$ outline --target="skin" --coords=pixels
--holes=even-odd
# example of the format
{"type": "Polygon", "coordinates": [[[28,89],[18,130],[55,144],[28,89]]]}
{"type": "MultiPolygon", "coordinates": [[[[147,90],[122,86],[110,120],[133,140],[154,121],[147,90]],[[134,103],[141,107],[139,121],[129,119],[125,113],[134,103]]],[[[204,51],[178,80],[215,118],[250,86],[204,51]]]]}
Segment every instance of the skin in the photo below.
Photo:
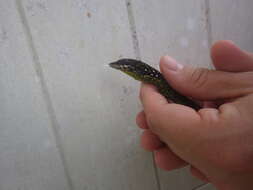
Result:
{"type": "Polygon", "coordinates": [[[142,84],[140,92],[140,99],[144,108],[137,116],[136,120],[137,124],[143,131],[141,138],[141,144],[144,149],[154,152],[155,157],[155,161],[158,167],[169,171],[190,165],[192,175],[206,182],[210,182],[220,190],[232,190],[253,189],[253,100],[253,54],[242,50],[233,43],[229,41],[219,41],[212,46],[211,53],[213,64],[216,70],[210,70],[185,66],[182,68],[173,58],[166,56],[161,58],[160,65],[160,69],[163,75],[173,88],[185,95],[191,97],[204,103],[205,107],[197,111],[185,106],[166,102],[165,98],[159,94],[154,86],[146,84],[142,84]]]}

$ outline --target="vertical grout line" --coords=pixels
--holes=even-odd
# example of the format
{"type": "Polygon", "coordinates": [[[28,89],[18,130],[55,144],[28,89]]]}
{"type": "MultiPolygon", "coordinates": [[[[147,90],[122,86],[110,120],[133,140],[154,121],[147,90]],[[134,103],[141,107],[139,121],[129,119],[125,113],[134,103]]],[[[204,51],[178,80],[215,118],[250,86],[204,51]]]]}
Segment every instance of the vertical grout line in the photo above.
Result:
{"type": "Polygon", "coordinates": [[[25,13],[25,11],[23,6],[21,0],[16,0],[16,4],[18,13],[19,13],[24,30],[28,44],[33,60],[36,73],[40,81],[41,89],[46,105],[47,111],[49,115],[50,120],[53,133],[55,139],[56,147],[59,153],[60,157],[62,163],[66,178],[69,189],[69,190],[73,190],[73,184],[66,163],[66,159],[63,152],[63,148],[61,144],[61,140],[59,132],[59,126],[52,103],[52,101],[49,94],[42,69],[38,54],[36,50],[31,32],[25,13]]]}
{"type": "Polygon", "coordinates": [[[130,28],[131,33],[133,42],[133,46],[136,59],[139,59],[140,61],[141,58],[139,44],[137,33],[136,27],[135,20],[132,7],[132,3],[131,0],[125,0],[126,2],[127,9],[128,15],[128,17],[130,28]]]}
{"type": "Polygon", "coordinates": [[[161,185],[158,172],[158,169],[155,163],[154,153],[152,153],[153,166],[155,174],[155,176],[157,183],[158,190],[161,190],[161,185]]]}
{"type": "Polygon", "coordinates": [[[205,0],[205,10],[206,26],[207,31],[208,45],[210,49],[211,47],[213,42],[212,35],[212,26],[210,12],[210,2],[209,0],[205,0]]]}
{"type": "MultiPolygon", "coordinates": [[[[129,24],[132,38],[133,42],[133,47],[136,60],[137,59],[141,60],[141,55],[140,50],[138,37],[137,32],[135,20],[132,5],[132,0],[125,0],[127,9],[129,24]]],[[[161,190],[161,186],[159,177],[158,172],[158,170],[155,163],[154,154],[152,154],[152,159],[153,163],[154,173],[157,184],[157,189],[160,190],[161,190]]]]}

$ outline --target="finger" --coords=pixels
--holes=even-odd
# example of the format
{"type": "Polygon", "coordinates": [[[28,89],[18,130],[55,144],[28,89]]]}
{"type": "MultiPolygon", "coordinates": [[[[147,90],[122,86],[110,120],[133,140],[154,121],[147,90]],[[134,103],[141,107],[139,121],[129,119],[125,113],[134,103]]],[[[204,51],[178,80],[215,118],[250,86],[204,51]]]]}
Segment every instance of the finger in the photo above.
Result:
{"type": "Polygon", "coordinates": [[[147,111],[148,113],[149,111],[149,109],[158,108],[158,110],[160,106],[167,105],[168,103],[168,102],[156,89],[153,85],[147,84],[142,83],[140,91],[140,99],[142,103],[144,109],[145,115],[147,111]]]}
{"type": "Polygon", "coordinates": [[[175,104],[171,104],[167,103],[166,99],[156,91],[153,86],[144,84],[141,88],[141,102],[142,102],[147,122],[150,129],[161,138],[161,140],[167,143],[171,143],[168,141],[176,142],[181,141],[184,145],[184,143],[180,137],[182,135],[189,135],[194,132],[193,128],[188,127],[191,126],[197,126],[198,122],[200,121],[200,117],[197,112],[190,108],[182,105],[175,104]],[[185,124],[187,120],[187,125],[185,124]]]}
{"type": "Polygon", "coordinates": [[[181,105],[177,104],[168,103],[166,99],[158,92],[154,86],[147,84],[142,84],[140,92],[140,97],[144,110],[146,118],[147,123],[151,131],[158,135],[160,139],[164,142],[169,145],[174,144],[179,147],[186,148],[185,146],[186,142],[193,138],[198,130],[196,127],[199,123],[201,118],[199,114],[194,110],[186,106],[181,105]],[[181,138],[183,135],[184,139],[181,138]]]}
{"type": "Polygon", "coordinates": [[[144,111],[142,111],[138,113],[136,119],[136,124],[142,129],[148,129],[149,128],[147,123],[146,120],[145,114],[144,111]]]}
{"type": "Polygon", "coordinates": [[[161,59],[160,67],[164,76],[171,85],[177,90],[183,94],[190,97],[201,100],[213,100],[220,99],[233,98],[249,94],[253,92],[253,72],[245,72],[235,73],[219,71],[210,70],[201,68],[195,68],[188,66],[186,66],[181,69],[181,66],[177,66],[178,70],[171,70],[172,66],[175,67],[178,63],[173,59],[167,56],[166,56],[161,59]]]}
{"type": "Polygon", "coordinates": [[[212,47],[211,51],[211,55],[213,62],[214,65],[217,70],[227,71],[234,72],[238,72],[253,71],[253,54],[242,50],[232,42],[230,41],[217,41],[212,47]]]}
{"type": "Polygon", "coordinates": [[[153,151],[164,146],[164,143],[160,140],[158,136],[153,133],[149,130],[145,130],[142,134],[141,139],[141,145],[145,150],[149,151],[153,151]]]}
{"type": "Polygon", "coordinates": [[[205,175],[197,169],[195,167],[191,166],[190,169],[191,174],[195,177],[205,182],[209,182],[209,181],[205,175]]]}
{"type": "Polygon", "coordinates": [[[158,167],[165,170],[172,170],[181,168],[186,166],[188,164],[183,160],[181,159],[172,152],[168,147],[163,147],[165,148],[158,149],[154,154],[155,158],[155,162],[158,167]]]}
{"type": "MultiPolygon", "coordinates": [[[[251,118],[253,114],[253,94],[247,96],[240,98],[239,98],[231,103],[225,104],[225,105],[220,107],[224,113],[228,113],[232,110],[233,111],[235,107],[237,113],[241,116],[241,120],[247,120],[247,118],[251,118]],[[231,106],[232,104],[232,108],[231,106]]],[[[251,126],[250,124],[249,126],[251,126]]]]}

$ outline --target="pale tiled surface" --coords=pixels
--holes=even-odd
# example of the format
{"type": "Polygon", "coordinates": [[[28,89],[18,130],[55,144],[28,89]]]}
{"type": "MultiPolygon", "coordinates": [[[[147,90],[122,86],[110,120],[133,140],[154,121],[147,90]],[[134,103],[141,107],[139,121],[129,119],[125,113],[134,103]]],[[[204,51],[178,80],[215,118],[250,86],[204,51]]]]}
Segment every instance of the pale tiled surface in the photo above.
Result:
{"type": "Polygon", "coordinates": [[[251,8],[253,4],[251,0],[241,2],[234,0],[181,0],[162,0],[158,1],[148,0],[106,0],[0,0],[0,125],[0,190],[43,190],[112,190],[116,189],[135,190],[139,189],[156,190],[174,189],[185,190],[196,189],[207,190],[214,189],[209,185],[200,187],[202,183],[190,176],[187,168],[171,172],[165,172],[155,168],[153,164],[152,155],[142,150],[139,146],[139,131],[135,125],[134,118],[140,107],[138,99],[138,83],[121,74],[110,69],[105,64],[121,57],[139,57],[157,67],[158,60],[161,55],[168,54],[173,56],[183,63],[206,67],[210,67],[209,48],[211,43],[218,39],[232,39],[248,50],[253,51],[252,34],[252,19],[251,8]]]}
{"type": "Polygon", "coordinates": [[[252,12],[253,2],[252,0],[236,1],[238,0],[224,0],[220,1],[218,0],[210,1],[210,10],[211,32],[213,41],[219,40],[226,39],[232,40],[243,48],[249,51],[253,51],[253,39],[252,35],[253,27],[252,23],[253,21],[253,16],[252,12]]]}
{"type": "Polygon", "coordinates": [[[39,190],[48,189],[58,189],[67,190],[69,189],[62,161],[60,157],[59,151],[56,145],[54,135],[52,131],[52,125],[45,101],[43,98],[38,76],[34,68],[34,61],[29,50],[28,44],[16,6],[15,1],[0,1],[0,87],[1,91],[0,96],[0,154],[0,190],[16,190],[35,189],[39,190]]]}

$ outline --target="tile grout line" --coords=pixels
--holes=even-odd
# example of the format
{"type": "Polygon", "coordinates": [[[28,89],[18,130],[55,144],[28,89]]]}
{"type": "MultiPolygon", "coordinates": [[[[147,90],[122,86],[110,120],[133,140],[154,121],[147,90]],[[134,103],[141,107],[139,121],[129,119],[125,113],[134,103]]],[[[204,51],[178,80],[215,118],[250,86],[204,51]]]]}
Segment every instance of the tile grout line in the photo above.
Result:
{"type": "Polygon", "coordinates": [[[158,172],[158,169],[155,163],[155,160],[154,153],[152,153],[153,166],[155,174],[155,176],[157,183],[158,190],[161,190],[161,185],[158,172]]]}
{"type": "Polygon", "coordinates": [[[61,140],[60,135],[58,130],[59,126],[52,103],[48,90],[45,80],[45,78],[42,69],[41,63],[40,63],[38,54],[34,44],[33,38],[31,32],[25,13],[21,0],[16,0],[16,5],[18,13],[19,13],[26,37],[30,51],[32,55],[35,70],[40,82],[41,89],[42,93],[42,95],[46,104],[47,111],[49,115],[51,126],[55,140],[56,147],[59,153],[60,157],[63,167],[69,190],[73,190],[73,184],[66,164],[66,160],[63,152],[63,148],[61,144],[61,140]]]}
{"type": "MultiPolygon", "coordinates": [[[[133,12],[132,4],[132,0],[125,0],[127,9],[129,23],[131,35],[132,37],[134,53],[135,53],[135,58],[141,60],[141,55],[140,50],[138,37],[136,27],[135,20],[133,12]]],[[[159,176],[158,174],[158,170],[155,163],[154,155],[152,152],[152,163],[153,165],[155,178],[157,183],[157,189],[160,190],[161,190],[161,186],[159,176]]]]}
{"type": "Polygon", "coordinates": [[[206,25],[207,32],[208,44],[209,48],[211,48],[213,40],[212,37],[212,26],[210,14],[210,2],[209,0],[205,0],[205,9],[206,25]]]}
{"type": "Polygon", "coordinates": [[[138,40],[136,27],[135,20],[132,7],[132,3],[131,0],[125,0],[126,2],[128,17],[130,29],[133,42],[133,46],[136,59],[139,59],[140,61],[141,57],[139,45],[139,40],[138,40]]]}

